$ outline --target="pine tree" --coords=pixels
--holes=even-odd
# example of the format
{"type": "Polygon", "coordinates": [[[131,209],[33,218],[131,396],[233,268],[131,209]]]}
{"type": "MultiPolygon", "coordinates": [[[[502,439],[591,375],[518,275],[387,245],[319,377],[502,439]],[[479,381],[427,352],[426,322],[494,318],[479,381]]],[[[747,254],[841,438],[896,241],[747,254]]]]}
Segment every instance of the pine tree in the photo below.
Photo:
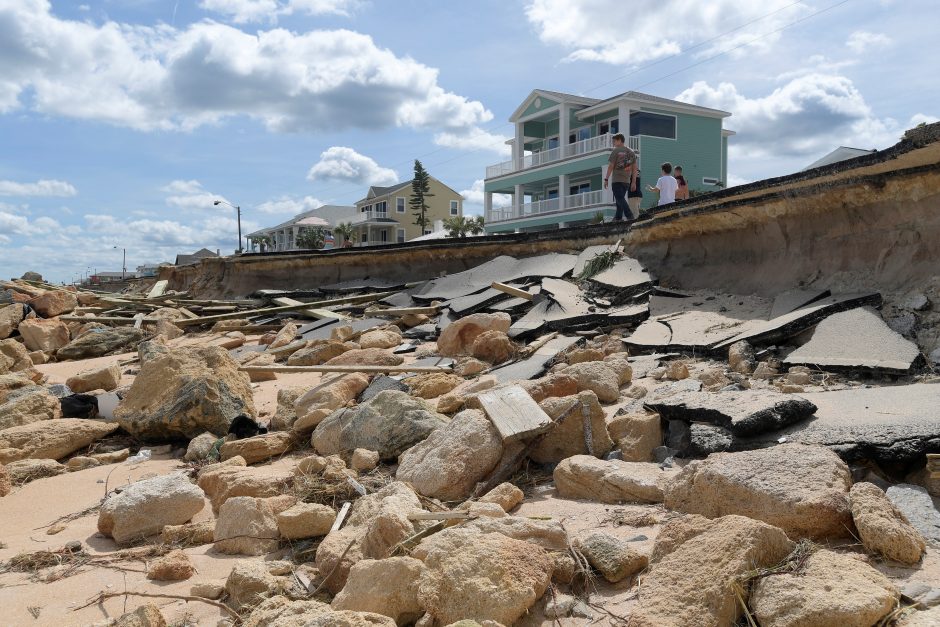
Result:
{"type": "Polygon", "coordinates": [[[429,207],[426,199],[433,196],[430,192],[430,177],[428,173],[424,168],[420,161],[416,159],[414,163],[414,177],[412,181],[412,193],[409,202],[410,207],[414,212],[415,220],[414,224],[421,227],[422,232],[426,230],[430,221],[427,216],[427,211],[429,207]]]}

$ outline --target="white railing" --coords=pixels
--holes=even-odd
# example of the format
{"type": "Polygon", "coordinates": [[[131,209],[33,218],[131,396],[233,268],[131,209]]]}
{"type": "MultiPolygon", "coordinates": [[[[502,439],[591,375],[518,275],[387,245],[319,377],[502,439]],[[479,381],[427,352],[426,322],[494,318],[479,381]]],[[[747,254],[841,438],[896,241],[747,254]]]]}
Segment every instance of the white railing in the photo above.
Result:
{"type": "MultiPolygon", "coordinates": [[[[605,134],[547,150],[531,153],[518,160],[511,160],[487,167],[486,172],[486,179],[502,176],[522,170],[543,165],[571,157],[578,156],[612,148],[612,134],[605,134]]],[[[633,151],[639,152],[639,137],[633,136],[628,138],[628,145],[633,151]]]]}
{"type": "Polygon", "coordinates": [[[523,204],[518,211],[513,208],[497,209],[491,210],[486,217],[486,223],[493,223],[557,212],[587,208],[597,206],[611,205],[613,201],[603,189],[568,196],[538,201],[523,204]]]}
{"type": "Polygon", "coordinates": [[[358,224],[375,220],[380,218],[383,219],[388,217],[388,211],[367,211],[358,213],[351,221],[352,224],[358,224]]]}

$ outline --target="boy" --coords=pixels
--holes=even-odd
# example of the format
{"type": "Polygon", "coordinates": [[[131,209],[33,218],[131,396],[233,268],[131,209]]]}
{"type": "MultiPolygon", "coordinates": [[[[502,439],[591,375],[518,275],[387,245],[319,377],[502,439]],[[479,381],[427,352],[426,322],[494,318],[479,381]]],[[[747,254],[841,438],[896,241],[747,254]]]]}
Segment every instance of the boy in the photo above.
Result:
{"type": "Polygon", "coordinates": [[[678,165],[674,167],[674,178],[676,179],[678,186],[677,191],[675,196],[676,200],[684,200],[689,198],[689,188],[686,180],[683,174],[682,167],[678,165]]]}
{"type": "Polygon", "coordinates": [[[612,138],[614,148],[609,156],[607,172],[604,179],[603,187],[607,190],[610,181],[617,208],[614,221],[622,221],[627,213],[632,217],[626,198],[628,187],[636,190],[636,153],[624,145],[626,137],[621,133],[616,133],[612,138]]]}
{"type": "Polygon", "coordinates": [[[658,206],[669,204],[675,202],[675,195],[678,188],[678,184],[675,178],[671,175],[672,171],[672,166],[670,162],[666,162],[661,165],[662,176],[659,178],[655,187],[649,186],[647,190],[659,192],[659,197],[658,206]]]}

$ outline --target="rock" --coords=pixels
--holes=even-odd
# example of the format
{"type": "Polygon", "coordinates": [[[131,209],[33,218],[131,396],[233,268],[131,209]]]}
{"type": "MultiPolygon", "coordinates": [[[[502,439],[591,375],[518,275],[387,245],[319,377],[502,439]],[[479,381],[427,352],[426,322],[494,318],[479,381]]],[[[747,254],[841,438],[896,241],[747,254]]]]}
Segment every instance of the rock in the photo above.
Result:
{"type": "Polygon", "coordinates": [[[240,414],[255,415],[253,397],[247,374],[237,371],[238,365],[225,350],[214,346],[179,349],[168,349],[142,362],[140,370],[130,389],[114,412],[114,416],[123,429],[140,438],[166,439],[178,437],[192,438],[204,432],[227,433],[232,420],[240,414]]]}
{"type": "Polygon", "coordinates": [[[652,460],[652,450],[664,442],[659,414],[646,412],[642,413],[631,413],[615,415],[607,426],[608,433],[622,453],[623,460],[630,462],[648,462],[652,460]]]}
{"type": "Polygon", "coordinates": [[[20,278],[25,281],[39,282],[43,282],[42,275],[36,272],[32,271],[26,271],[20,278]]]}
{"type": "Polygon", "coordinates": [[[241,496],[228,498],[220,507],[214,533],[215,550],[223,554],[262,555],[276,550],[279,543],[278,514],[289,508],[294,502],[294,497],[286,495],[276,497],[260,498],[241,496]]]}
{"type": "Polygon", "coordinates": [[[76,360],[103,356],[132,350],[147,337],[147,333],[143,330],[130,327],[118,327],[100,330],[95,329],[77,338],[56,352],[56,357],[60,360],[76,360]]]}
{"type": "Polygon", "coordinates": [[[336,514],[333,509],[325,505],[310,503],[298,503],[277,514],[277,525],[280,535],[284,538],[289,540],[309,538],[324,536],[329,532],[336,518],[336,514]]]}
{"type": "Polygon", "coordinates": [[[931,303],[926,295],[920,292],[914,292],[906,297],[899,305],[901,308],[913,311],[922,311],[928,309],[931,303]]]}
{"type": "Polygon", "coordinates": [[[65,473],[67,470],[65,466],[54,460],[48,459],[24,459],[17,461],[13,461],[5,465],[4,467],[10,479],[14,485],[21,485],[38,479],[55,476],[65,473]]]}
{"type": "Polygon", "coordinates": [[[898,627],[936,627],[940,622],[940,607],[936,607],[927,611],[920,611],[906,614],[897,622],[898,627]]]}
{"type": "Polygon", "coordinates": [[[906,603],[911,603],[919,609],[926,609],[940,605],[940,589],[933,587],[922,582],[909,582],[901,587],[901,592],[902,600],[906,603]]]}
{"type": "Polygon", "coordinates": [[[313,600],[302,600],[292,601],[284,596],[278,595],[261,600],[241,624],[245,627],[307,627],[314,624],[313,621],[327,614],[332,614],[329,605],[313,600]]]}
{"type": "Polygon", "coordinates": [[[574,364],[595,361],[603,361],[605,356],[605,351],[595,348],[576,348],[567,352],[566,359],[567,363],[574,364]]]}
{"type": "Polygon", "coordinates": [[[355,349],[347,351],[342,354],[327,361],[326,365],[364,365],[387,366],[395,366],[400,365],[404,362],[404,358],[384,349],[370,348],[368,349],[355,349]]]}
{"type": "MultiPolygon", "coordinates": [[[[463,528],[483,534],[494,533],[535,545],[552,552],[567,552],[569,547],[568,535],[561,523],[551,520],[538,520],[520,517],[503,515],[499,517],[485,516],[463,523],[463,528]]],[[[493,506],[493,503],[472,503],[470,511],[481,511],[481,505],[493,506]]]]}
{"type": "Polygon", "coordinates": [[[277,589],[278,581],[265,567],[264,563],[253,560],[238,560],[234,565],[225,583],[225,590],[229,596],[229,601],[234,609],[239,610],[258,605],[265,597],[269,596],[277,589]]]}
{"type": "Polygon", "coordinates": [[[403,392],[385,391],[353,410],[340,410],[332,414],[318,425],[312,436],[312,444],[320,454],[327,455],[364,448],[378,452],[381,459],[393,459],[415,444],[425,439],[435,428],[447,424],[447,418],[441,414],[436,413],[426,401],[412,397],[403,392]]]}
{"type": "Polygon", "coordinates": [[[741,612],[733,587],[736,578],[753,569],[774,566],[789,554],[793,545],[782,530],[761,522],[740,516],[726,516],[714,521],[709,529],[683,542],[673,551],[651,566],[639,589],[639,599],[631,617],[631,626],[642,627],[698,627],[735,624],[741,612]]]}
{"type": "Polygon", "coordinates": [[[175,549],[151,563],[147,571],[147,578],[151,580],[162,581],[177,581],[189,579],[196,571],[188,555],[183,551],[179,549],[175,549]]]}
{"type": "Polygon", "coordinates": [[[402,343],[402,335],[391,330],[377,329],[362,334],[359,339],[358,342],[362,349],[368,349],[372,348],[383,349],[387,349],[396,347],[402,343]]]}
{"type": "Polygon", "coordinates": [[[158,607],[152,603],[148,603],[131,612],[124,614],[118,618],[113,627],[166,627],[167,624],[158,607]]]}
{"type": "Polygon", "coordinates": [[[633,549],[630,544],[608,534],[598,532],[579,540],[576,545],[594,569],[601,573],[606,580],[612,583],[618,582],[637,573],[646,567],[648,562],[647,556],[640,553],[633,549]]]}
{"type": "Polygon", "coordinates": [[[696,514],[689,514],[673,518],[664,523],[657,534],[652,554],[649,559],[650,563],[658,562],[664,557],[675,550],[684,542],[712,528],[714,521],[696,514]]]}
{"type": "Polygon", "coordinates": [[[288,357],[287,363],[292,366],[296,365],[303,366],[321,365],[336,357],[337,357],[350,350],[343,342],[333,340],[331,341],[326,341],[308,346],[293,353],[288,357]]]}
{"type": "Polygon", "coordinates": [[[224,582],[219,583],[215,582],[200,582],[191,585],[189,594],[191,596],[215,600],[219,599],[225,592],[224,582]]]}
{"type": "Polygon", "coordinates": [[[483,361],[472,357],[464,357],[457,361],[454,367],[454,373],[462,377],[470,376],[481,373],[489,367],[489,365],[483,361]]]}
{"type": "Polygon", "coordinates": [[[109,366],[104,366],[83,371],[78,374],[68,378],[65,384],[75,393],[85,393],[93,390],[102,389],[106,391],[113,391],[119,386],[121,377],[121,372],[118,364],[113,364],[109,366]]]}
{"type": "Polygon", "coordinates": [[[602,361],[617,374],[618,380],[618,384],[622,386],[630,383],[633,376],[633,370],[632,366],[629,362],[629,358],[628,353],[621,352],[618,352],[607,355],[602,361]]]}
{"type": "Polygon", "coordinates": [[[573,396],[558,398],[550,397],[538,404],[556,424],[529,453],[529,457],[537,463],[554,463],[575,455],[589,454],[598,457],[605,457],[613,447],[613,443],[608,434],[604,411],[593,391],[586,391],[573,396]],[[588,429],[590,429],[590,447],[586,444],[588,429]],[[586,420],[590,425],[585,427],[586,420]]]}
{"type": "Polygon", "coordinates": [[[201,461],[207,459],[212,451],[215,444],[220,438],[214,434],[209,432],[205,432],[190,440],[184,457],[184,461],[201,461]]]}
{"type": "Polygon", "coordinates": [[[42,381],[43,375],[33,368],[35,360],[30,356],[37,353],[45,357],[46,354],[39,351],[28,352],[24,344],[14,339],[8,339],[4,340],[0,340],[0,375],[8,373],[18,373],[37,383],[42,381]]]}
{"type": "Polygon", "coordinates": [[[666,366],[665,377],[675,381],[686,379],[689,377],[689,371],[687,366],[684,362],[678,361],[672,361],[666,366]]]}
{"type": "Polygon", "coordinates": [[[94,420],[67,418],[45,420],[0,430],[0,463],[5,464],[17,460],[29,458],[41,458],[58,460],[117,430],[120,425],[94,420]]]}
{"type": "Polygon", "coordinates": [[[208,520],[194,523],[187,523],[180,525],[165,525],[161,533],[161,540],[166,544],[185,547],[204,545],[214,543],[214,536],[215,520],[208,520]]]}
{"type": "Polygon", "coordinates": [[[509,360],[516,352],[516,347],[504,331],[490,330],[482,333],[476,337],[470,348],[470,354],[475,358],[494,365],[502,363],[509,360]]]}
{"type": "Polygon", "coordinates": [[[910,337],[913,336],[917,323],[917,318],[913,313],[905,312],[905,313],[887,318],[885,322],[890,329],[904,336],[910,337]]]}
{"type": "MultiPolygon", "coordinates": [[[[271,366],[276,365],[275,355],[267,353],[248,353],[239,358],[239,364],[246,366],[271,366]]],[[[254,383],[268,381],[277,380],[277,372],[252,371],[248,372],[250,382],[254,383]]]]}
{"type": "Polygon", "coordinates": [[[236,456],[240,456],[244,458],[247,464],[251,465],[285,453],[295,445],[295,436],[290,432],[272,432],[242,439],[230,441],[223,443],[220,449],[220,457],[223,461],[236,456]]]}
{"type": "Polygon", "coordinates": [[[862,542],[866,549],[892,560],[908,564],[918,564],[925,550],[925,541],[919,532],[913,528],[898,508],[887,498],[882,490],[874,484],[863,482],[852,485],[849,495],[853,520],[862,542]]]}
{"type": "Polygon", "coordinates": [[[13,484],[9,472],[5,469],[7,468],[0,463],[0,497],[8,495],[12,490],[13,484]]]}
{"type": "Polygon", "coordinates": [[[185,332],[170,320],[158,320],[153,326],[153,334],[164,336],[168,341],[183,336],[185,332]]]}
{"type": "Polygon", "coordinates": [[[127,448],[122,449],[105,453],[100,453],[92,454],[89,456],[102,464],[111,464],[123,462],[129,457],[131,451],[127,448]]]}
{"type": "Polygon", "coordinates": [[[888,579],[856,556],[819,549],[807,558],[797,573],[785,572],[759,578],[753,587],[749,604],[762,627],[795,627],[801,625],[811,625],[815,627],[869,627],[876,624],[893,610],[898,600],[898,590],[888,579]]]}
{"type": "Polygon", "coordinates": [[[232,458],[224,463],[206,467],[199,475],[198,484],[210,499],[214,513],[218,511],[221,505],[229,498],[237,496],[268,497],[276,496],[285,492],[293,477],[289,471],[267,472],[259,472],[254,469],[236,465],[227,465],[238,458],[232,458]]]}
{"type": "Polygon", "coordinates": [[[751,376],[756,379],[768,380],[773,378],[779,374],[778,370],[770,365],[766,362],[760,362],[757,366],[751,376]]]}
{"type": "Polygon", "coordinates": [[[297,415],[295,409],[295,402],[308,391],[305,387],[279,388],[277,395],[277,407],[275,413],[270,422],[269,429],[275,431],[290,430],[297,419],[297,415]]]}
{"type": "Polygon", "coordinates": [[[494,503],[499,504],[502,509],[508,513],[517,506],[524,500],[524,494],[521,489],[511,483],[505,482],[500,484],[482,496],[478,501],[481,503],[494,503]]]}
{"type": "Polygon", "coordinates": [[[747,516],[779,527],[792,536],[813,538],[840,537],[851,531],[851,518],[848,498],[851,476],[846,464],[827,448],[797,444],[785,444],[766,449],[734,453],[716,453],[703,460],[689,463],[667,487],[665,503],[667,508],[714,518],[731,514],[747,516]]]}
{"type": "Polygon", "coordinates": [[[28,318],[19,323],[18,329],[28,350],[33,351],[54,351],[62,348],[69,344],[70,338],[68,328],[64,323],[57,319],[28,318]]]}
{"type": "Polygon", "coordinates": [[[562,374],[576,378],[579,391],[589,390],[593,391],[601,402],[611,403],[619,400],[619,378],[616,372],[607,364],[603,362],[585,362],[566,367],[562,374]]]}
{"type": "Polygon", "coordinates": [[[350,467],[358,472],[368,472],[376,468],[380,460],[378,452],[360,448],[356,448],[351,457],[350,467]]]}
{"type": "Polygon", "coordinates": [[[418,585],[425,568],[422,562],[411,557],[394,557],[381,560],[362,560],[351,568],[346,584],[341,592],[332,600],[331,607],[336,610],[349,610],[375,613],[390,617],[397,623],[402,625],[412,623],[424,613],[418,602],[418,585]]]}
{"type": "MultiPolygon", "coordinates": [[[[496,386],[496,379],[490,376],[485,375],[475,379],[466,381],[452,390],[451,392],[441,396],[437,399],[437,411],[441,413],[454,413],[465,407],[470,400],[475,398],[479,393],[492,388],[496,386]]],[[[473,402],[473,408],[480,409],[478,403],[473,402]]]]}
{"type": "Polygon", "coordinates": [[[408,378],[405,383],[409,386],[411,394],[419,398],[430,399],[438,397],[451,391],[459,385],[464,383],[464,379],[457,375],[445,373],[428,373],[408,378]]]}
{"type": "Polygon", "coordinates": [[[50,318],[71,312],[78,306],[78,301],[75,294],[69,291],[61,290],[49,290],[31,299],[28,304],[43,318],[50,318]]]}
{"type": "MultiPolygon", "coordinates": [[[[928,541],[935,544],[940,543],[940,514],[935,507],[932,500],[926,490],[922,487],[908,484],[899,484],[888,488],[886,495],[917,531],[928,541]]],[[[2,432],[0,432],[0,439],[2,439],[2,432]]]]}
{"type": "Polygon", "coordinates": [[[446,624],[465,619],[473,619],[477,621],[495,621],[504,625],[513,625],[542,595],[550,583],[553,561],[542,548],[495,533],[479,534],[470,530],[447,529],[424,540],[413,552],[413,556],[422,560],[426,569],[421,576],[418,591],[418,601],[437,624],[446,624]]]}
{"type": "Polygon", "coordinates": [[[816,411],[817,406],[804,398],[768,390],[748,390],[737,392],[685,392],[661,400],[645,402],[648,408],[659,413],[663,420],[682,420],[686,422],[706,422],[729,429],[735,436],[746,437],[769,431],[773,431],[806,419],[816,411]]]}
{"type": "Polygon", "coordinates": [[[731,370],[738,373],[748,375],[755,371],[757,364],[757,359],[753,348],[746,340],[742,340],[733,344],[729,348],[728,359],[731,370]]]}
{"type": "Polygon", "coordinates": [[[358,400],[361,404],[370,400],[380,392],[388,390],[407,392],[409,389],[407,385],[400,380],[386,375],[377,375],[371,382],[365,390],[359,395],[358,400]]]}
{"type": "Polygon", "coordinates": [[[519,382],[519,385],[537,402],[541,402],[547,398],[552,397],[562,397],[569,396],[579,393],[579,388],[578,379],[564,372],[547,375],[541,378],[519,382]]]}
{"type": "Polygon", "coordinates": [[[269,349],[273,349],[288,345],[296,339],[298,331],[297,325],[293,322],[288,322],[278,331],[273,341],[269,345],[269,349]]]}
{"type": "Polygon", "coordinates": [[[626,462],[617,460],[604,461],[588,455],[577,455],[561,461],[554,471],[553,476],[558,494],[565,498],[583,499],[611,503],[629,502],[648,503],[661,503],[664,498],[664,489],[676,474],[676,470],[663,471],[657,464],[647,463],[626,462]]]}
{"type": "Polygon", "coordinates": [[[400,455],[396,479],[410,483],[420,494],[445,501],[461,500],[469,496],[477,483],[487,476],[501,459],[503,452],[502,440],[497,430],[481,410],[464,410],[455,416],[450,422],[435,429],[429,436],[400,455]]]}
{"type": "Polygon", "coordinates": [[[66,466],[69,471],[78,471],[101,465],[99,461],[86,456],[77,456],[68,460],[66,466]]]}
{"type": "Polygon", "coordinates": [[[812,384],[812,378],[809,373],[801,371],[794,371],[792,369],[786,374],[786,379],[789,384],[801,386],[812,384]]]}
{"type": "Polygon", "coordinates": [[[503,312],[490,314],[478,313],[463,317],[449,324],[441,333],[437,341],[438,352],[443,356],[454,357],[469,353],[474,342],[482,333],[489,331],[496,331],[507,334],[512,321],[509,315],[503,312]]]}
{"type": "Polygon", "coordinates": [[[17,328],[17,327],[24,318],[25,314],[25,306],[21,303],[16,303],[0,307],[0,340],[8,338],[17,328]]]}
{"type": "Polygon", "coordinates": [[[61,406],[59,400],[43,387],[36,384],[20,374],[2,374],[0,378],[0,438],[3,430],[61,417],[61,406]]]}
{"type": "Polygon", "coordinates": [[[117,494],[111,496],[101,505],[97,527],[99,532],[114,539],[120,546],[160,532],[165,525],[178,525],[188,521],[203,508],[205,495],[201,489],[190,482],[183,473],[175,473],[134,482],[117,494]]]}

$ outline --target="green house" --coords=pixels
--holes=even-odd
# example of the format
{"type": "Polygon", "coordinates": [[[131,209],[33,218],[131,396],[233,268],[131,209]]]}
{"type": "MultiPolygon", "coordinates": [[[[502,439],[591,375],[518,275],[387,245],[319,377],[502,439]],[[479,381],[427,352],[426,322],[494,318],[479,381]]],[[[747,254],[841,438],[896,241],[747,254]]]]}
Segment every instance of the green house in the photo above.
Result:
{"type": "Polygon", "coordinates": [[[628,146],[638,153],[644,209],[658,204],[657,193],[645,191],[646,185],[654,184],[660,175],[660,164],[666,161],[682,166],[691,191],[712,191],[727,185],[727,141],[734,132],[723,128],[723,121],[731,113],[631,91],[603,100],[538,89],[531,93],[509,118],[515,128],[515,137],[507,142],[512,148],[512,160],[487,167],[484,185],[486,233],[538,231],[593,222],[600,214],[607,218],[614,216],[615,208],[612,191],[603,189],[603,179],[612,145],[612,135],[622,131],[628,138],[628,146]],[[494,206],[494,195],[507,195],[498,197],[502,201],[494,206]]]}

